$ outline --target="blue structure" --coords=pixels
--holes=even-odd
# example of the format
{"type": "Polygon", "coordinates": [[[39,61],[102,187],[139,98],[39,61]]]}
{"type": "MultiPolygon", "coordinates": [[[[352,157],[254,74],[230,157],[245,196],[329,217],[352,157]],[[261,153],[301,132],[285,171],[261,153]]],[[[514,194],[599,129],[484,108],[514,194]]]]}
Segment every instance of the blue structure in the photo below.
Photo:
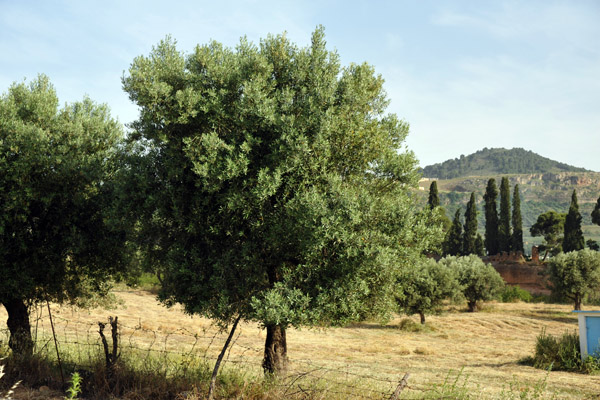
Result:
{"type": "Polygon", "coordinates": [[[572,311],[578,314],[580,345],[582,360],[584,359],[589,355],[600,356],[600,311],[572,311]]]}

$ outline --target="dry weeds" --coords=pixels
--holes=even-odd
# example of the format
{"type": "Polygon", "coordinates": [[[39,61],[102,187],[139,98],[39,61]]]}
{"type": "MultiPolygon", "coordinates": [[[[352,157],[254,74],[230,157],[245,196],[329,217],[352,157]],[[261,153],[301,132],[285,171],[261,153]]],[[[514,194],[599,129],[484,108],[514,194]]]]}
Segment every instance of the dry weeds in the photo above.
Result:
{"type": "MultiPolygon", "coordinates": [[[[517,363],[522,358],[533,354],[537,335],[545,328],[547,333],[558,335],[568,330],[577,330],[577,321],[569,305],[510,303],[488,303],[480,313],[468,313],[457,307],[450,307],[444,315],[428,317],[428,329],[415,332],[399,328],[406,316],[399,316],[385,326],[375,323],[354,324],[346,328],[288,330],[288,351],[293,371],[313,371],[331,379],[350,379],[379,382],[381,391],[393,390],[393,382],[398,382],[407,371],[411,374],[406,394],[417,397],[429,390],[432,384],[443,382],[450,370],[459,371],[462,367],[469,388],[484,398],[495,398],[513,382],[522,387],[532,386],[545,379],[547,372],[517,363]]],[[[53,311],[61,343],[90,341],[97,343],[97,321],[106,320],[109,315],[118,315],[122,330],[122,345],[146,349],[176,351],[183,353],[182,358],[192,348],[211,359],[215,359],[225,337],[209,320],[184,314],[179,306],[168,309],[159,304],[150,293],[131,290],[114,293],[124,301],[116,310],[97,309],[83,310],[53,305],[53,311]]],[[[243,323],[228,357],[230,367],[241,363],[248,376],[260,376],[260,364],[265,333],[256,323],[243,323]]],[[[592,399],[600,393],[600,377],[564,372],[550,372],[547,377],[547,391],[560,399],[592,399]]],[[[48,329],[42,308],[37,312],[42,318],[36,323],[40,334],[48,329]]],[[[6,314],[0,310],[0,330],[5,327],[6,314]]],[[[417,316],[410,319],[418,322],[417,316]]]]}

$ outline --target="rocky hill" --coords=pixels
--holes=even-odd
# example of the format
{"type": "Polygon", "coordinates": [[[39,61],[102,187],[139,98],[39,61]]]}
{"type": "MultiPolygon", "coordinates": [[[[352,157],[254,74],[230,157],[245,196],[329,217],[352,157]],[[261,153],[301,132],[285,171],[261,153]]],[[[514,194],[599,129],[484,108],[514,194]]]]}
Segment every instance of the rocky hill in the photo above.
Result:
{"type": "Polygon", "coordinates": [[[424,167],[423,172],[424,177],[443,179],[472,176],[488,176],[512,174],[558,174],[566,172],[590,172],[583,168],[579,168],[546,158],[535,153],[521,148],[506,149],[502,148],[486,148],[467,156],[462,155],[458,158],[452,159],[436,164],[424,167]]]}

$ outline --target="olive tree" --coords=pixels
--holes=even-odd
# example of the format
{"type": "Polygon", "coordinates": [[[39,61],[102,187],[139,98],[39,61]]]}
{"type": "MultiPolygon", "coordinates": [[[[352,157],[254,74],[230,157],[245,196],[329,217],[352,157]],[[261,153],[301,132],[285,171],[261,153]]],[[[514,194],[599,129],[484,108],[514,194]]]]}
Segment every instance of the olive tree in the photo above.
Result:
{"type": "Polygon", "coordinates": [[[267,37],[256,46],[243,38],[234,50],[215,42],[198,46],[188,55],[181,53],[172,39],[165,39],[147,56],[136,57],[123,81],[124,89],[141,110],[131,137],[141,149],[129,170],[142,172],[132,204],[132,215],[138,212],[140,231],[151,232],[150,240],[137,236],[147,258],[161,266],[163,284],[159,296],[168,305],[181,302],[187,312],[202,315],[228,327],[238,320],[257,321],[267,329],[263,367],[268,374],[285,370],[287,357],[286,330],[289,326],[314,325],[338,325],[370,316],[387,315],[394,307],[394,285],[397,273],[416,259],[439,238],[441,229],[431,222],[431,211],[419,209],[411,194],[418,180],[416,157],[403,146],[409,125],[386,111],[388,101],[383,90],[383,80],[368,64],[340,66],[338,54],[327,50],[322,29],[315,30],[309,47],[298,48],[283,35],[267,37]]]}
{"type": "Polygon", "coordinates": [[[425,324],[425,314],[438,313],[445,299],[456,299],[461,292],[461,288],[458,282],[456,271],[452,269],[445,263],[438,263],[433,259],[426,259],[417,264],[412,268],[406,268],[401,271],[398,279],[396,296],[398,304],[401,310],[408,315],[415,314],[419,314],[421,324],[425,324]]]}
{"type": "Polygon", "coordinates": [[[560,254],[550,260],[546,273],[551,284],[550,287],[554,294],[568,299],[574,302],[574,310],[581,310],[582,303],[586,295],[598,290],[600,287],[600,253],[589,249],[569,252],[560,254]]]}
{"type": "Polygon", "coordinates": [[[13,84],[0,98],[0,227],[0,302],[7,310],[10,335],[9,345],[15,353],[30,354],[33,348],[29,322],[29,306],[38,301],[70,301],[95,293],[105,294],[108,288],[107,278],[118,273],[125,264],[122,249],[123,235],[117,224],[112,223],[107,212],[112,202],[111,173],[115,169],[114,158],[115,147],[122,136],[121,125],[111,118],[106,106],[96,104],[87,98],[59,109],[57,96],[47,77],[40,76],[28,85],[24,83],[13,84]]]}
{"type": "Polygon", "coordinates": [[[469,311],[473,312],[477,311],[477,302],[491,300],[496,297],[505,285],[503,280],[499,273],[495,270],[491,264],[485,264],[477,255],[467,255],[469,256],[457,257],[451,256],[441,259],[438,263],[445,265],[454,270],[458,277],[458,281],[461,286],[462,293],[467,301],[469,311]]]}

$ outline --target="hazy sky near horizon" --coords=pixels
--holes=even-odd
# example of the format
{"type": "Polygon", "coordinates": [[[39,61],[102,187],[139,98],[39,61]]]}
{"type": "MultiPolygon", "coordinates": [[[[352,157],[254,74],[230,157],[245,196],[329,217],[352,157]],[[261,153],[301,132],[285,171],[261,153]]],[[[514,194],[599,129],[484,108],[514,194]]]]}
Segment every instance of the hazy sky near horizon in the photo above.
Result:
{"type": "Polygon", "coordinates": [[[181,51],[191,52],[196,44],[204,44],[213,39],[233,48],[243,36],[256,43],[269,34],[287,33],[289,38],[301,46],[307,45],[316,26],[324,25],[329,49],[337,49],[343,64],[369,62],[384,78],[390,104],[389,110],[410,123],[412,129],[406,143],[424,166],[475,152],[485,147],[520,147],[568,164],[600,172],[600,2],[594,0],[562,1],[543,0],[519,1],[300,1],[125,1],[108,0],[102,1],[20,1],[0,0],[0,91],[5,93],[12,82],[33,79],[40,73],[48,74],[63,103],[79,100],[86,94],[96,101],[106,103],[123,124],[137,119],[137,109],[121,89],[121,78],[137,55],[147,55],[156,44],[168,34],[175,38],[181,51]]]}

